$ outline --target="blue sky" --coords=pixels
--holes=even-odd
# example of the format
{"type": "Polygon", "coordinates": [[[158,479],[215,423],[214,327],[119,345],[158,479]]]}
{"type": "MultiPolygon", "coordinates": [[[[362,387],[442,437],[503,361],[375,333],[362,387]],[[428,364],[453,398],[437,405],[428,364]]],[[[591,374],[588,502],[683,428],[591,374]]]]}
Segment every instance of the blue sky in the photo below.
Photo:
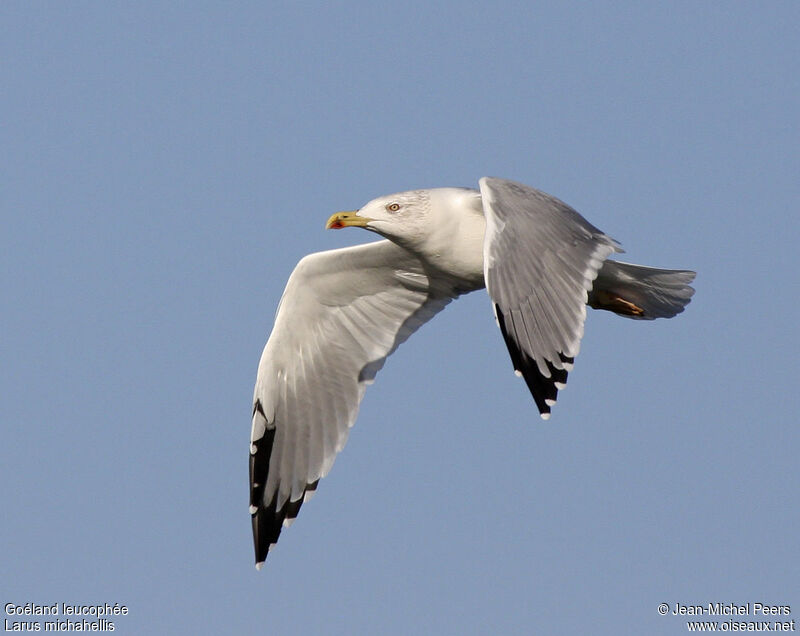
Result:
{"type": "Polygon", "coordinates": [[[3,603],[125,603],[131,614],[117,621],[117,633],[676,634],[686,630],[680,617],[657,615],[658,603],[763,602],[800,608],[800,521],[797,334],[800,68],[799,5],[793,2],[435,3],[3,3],[0,7],[0,164],[1,366],[3,603]],[[698,270],[697,294],[686,312],[674,320],[642,324],[590,311],[580,356],[550,421],[542,423],[522,381],[516,379],[482,291],[454,303],[397,351],[369,390],[347,448],[258,574],[252,565],[246,458],[256,366],[287,276],[307,252],[374,240],[365,231],[324,232],[329,213],[357,207],[377,195],[418,187],[474,186],[484,174],[516,179],[557,195],[622,243],[631,262],[698,270]]]}

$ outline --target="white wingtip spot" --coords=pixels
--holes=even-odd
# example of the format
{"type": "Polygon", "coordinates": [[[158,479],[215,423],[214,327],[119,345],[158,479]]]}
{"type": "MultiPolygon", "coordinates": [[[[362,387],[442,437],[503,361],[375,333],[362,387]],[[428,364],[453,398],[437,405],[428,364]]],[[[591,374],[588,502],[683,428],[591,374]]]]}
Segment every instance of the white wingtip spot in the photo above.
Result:
{"type": "Polygon", "coordinates": [[[264,561],[260,561],[262,562],[257,562],[255,565],[256,570],[259,571],[261,570],[264,564],[264,561]]]}
{"type": "Polygon", "coordinates": [[[282,525],[287,528],[291,526],[295,519],[296,518],[292,518],[286,517],[288,518],[285,518],[282,525]]]}
{"type": "Polygon", "coordinates": [[[303,498],[303,502],[305,503],[311,500],[314,495],[316,491],[314,490],[307,490],[304,494],[303,498]]]}
{"type": "Polygon", "coordinates": [[[514,370],[514,373],[516,377],[521,377],[523,376],[522,372],[518,370],[514,370]]]}
{"type": "Polygon", "coordinates": [[[563,365],[564,370],[570,372],[572,371],[574,367],[574,363],[568,362],[564,362],[563,365]]]}
{"type": "Polygon", "coordinates": [[[541,418],[546,421],[547,420],[549,420],[551,415],[550,413],[540,413],[541,418]]]}
{"type": "Polygon", "coordinates": [[[556,400],[547,398],[545,401],[546,404],[551,407],[555,405],[556,404],[556,400]]]}
{"type": "Polygon", "coordinates": [[[257,449],[256,445],[251,443],[250,448],[250,453],[251,455],[255,455],[257,451],[257,449]]]}
{"type": "Polygon", "coordinates": [[[257,506],[251,505],[249,507],[249,511],[251,515],[255,515],[258,510],[257,506]]]}
{"type": "MultiPolygon", "coordinates": [[[[267,421],[260,410],[255,410],[253,416],[251,434],[251,442],[255,442],[261,439],[265,434],[267,425],[267,421]]],[[[260,403],[256,402],[256,409],[260,403]]]]}
{"type": "Polygon", "coordinates": [[[559,382],[555,382],[554,385],[558,390],[562,390],[566,388],[566,384],[559,382]]]}

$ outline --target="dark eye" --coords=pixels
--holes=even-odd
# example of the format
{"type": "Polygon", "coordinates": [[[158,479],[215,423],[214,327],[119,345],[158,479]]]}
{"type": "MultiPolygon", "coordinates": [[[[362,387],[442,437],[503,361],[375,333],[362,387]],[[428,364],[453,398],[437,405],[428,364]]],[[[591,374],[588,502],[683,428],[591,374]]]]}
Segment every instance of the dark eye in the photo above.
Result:
{"type": "Polygon", "coordinates": [[[400,209],[400,205],[399,204],[395,202],[396,203],[391,203],[386,205],[386,210],[390,212],[396,212],[400,209]]]}

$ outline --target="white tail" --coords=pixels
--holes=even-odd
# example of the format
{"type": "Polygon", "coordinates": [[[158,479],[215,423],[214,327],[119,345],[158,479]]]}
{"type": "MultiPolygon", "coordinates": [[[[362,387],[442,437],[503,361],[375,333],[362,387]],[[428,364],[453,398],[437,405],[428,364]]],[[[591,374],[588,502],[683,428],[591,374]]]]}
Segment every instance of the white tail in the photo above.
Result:
{"type": "Polygon", "coordinates": [[[600,271],[589,294],[587,304],[596,309],[604,309],[626,317],[648,320],[659,318],[670,318],[683,311],[696,290],[689,285],[695,278],[695,272],[687,270],[675,270],[655,268],[607,260],[600,271]]]}

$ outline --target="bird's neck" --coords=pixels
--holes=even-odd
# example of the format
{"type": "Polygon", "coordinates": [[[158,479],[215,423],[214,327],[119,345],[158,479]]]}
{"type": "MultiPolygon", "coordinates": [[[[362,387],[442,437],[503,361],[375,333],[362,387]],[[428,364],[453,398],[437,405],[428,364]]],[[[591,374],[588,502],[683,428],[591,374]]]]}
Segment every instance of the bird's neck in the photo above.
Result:
{"type": "Polygon", "coordinates": [[[435,268],[459,279],[466,289],[472,290],[484,287],[483,262],[483,244],[485,229],[485,223],[479,194],[475,191],[469,190],[444,188],[431,191],[431,202],[428,218],[428,231],[425,242],[418,247],[419,255],[425,262],[435,268]]]}

